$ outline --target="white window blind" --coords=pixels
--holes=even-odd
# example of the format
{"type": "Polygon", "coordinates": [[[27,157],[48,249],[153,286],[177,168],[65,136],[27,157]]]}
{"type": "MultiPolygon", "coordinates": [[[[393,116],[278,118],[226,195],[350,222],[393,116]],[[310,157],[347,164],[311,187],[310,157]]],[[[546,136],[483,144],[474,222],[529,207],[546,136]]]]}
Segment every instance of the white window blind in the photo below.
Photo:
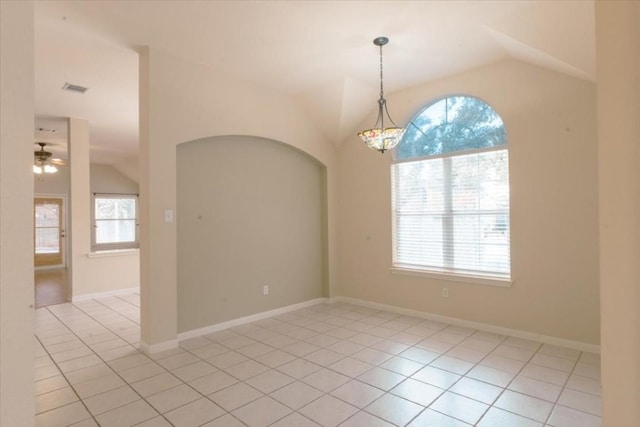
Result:
{"type": "Polygon", "coordinates": [[[399,163],[392,165],[393,188],[394,266],[423,269],[463,274],[508,278],[510,274],[510,247],[508,153],[506,149],[454,155],[399,163]]]}
{"type": "Polygon", "coordinates": [[[94,247],[102,249],[115,248],[126,248],[137,247],[137,196],[133,195],[110,195],[96,194],[94,198],[94,247]]]}

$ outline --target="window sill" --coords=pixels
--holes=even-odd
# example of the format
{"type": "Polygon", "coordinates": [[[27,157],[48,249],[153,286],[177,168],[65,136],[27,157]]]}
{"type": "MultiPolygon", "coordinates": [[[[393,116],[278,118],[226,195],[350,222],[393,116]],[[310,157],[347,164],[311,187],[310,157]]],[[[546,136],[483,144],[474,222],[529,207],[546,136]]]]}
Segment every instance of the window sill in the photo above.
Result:
{"type": "Polygon", "coordinates": [[[105,250],[93,251],[87,254],[88,258],[95,258],[108,257],[128,255],[139,255],[139,248],[133,248],[131,249],[121,249],[105,250]]]}
{"type": "Polygon", "coordinates": [[[442,272],[414,269],[403,267],[392,267],[388,270],[393,274],[410,276],[428,278],[451,281],[491,286],[511,288],[513,284],[513,280],[504,278],[476,276],[442,272]]]}

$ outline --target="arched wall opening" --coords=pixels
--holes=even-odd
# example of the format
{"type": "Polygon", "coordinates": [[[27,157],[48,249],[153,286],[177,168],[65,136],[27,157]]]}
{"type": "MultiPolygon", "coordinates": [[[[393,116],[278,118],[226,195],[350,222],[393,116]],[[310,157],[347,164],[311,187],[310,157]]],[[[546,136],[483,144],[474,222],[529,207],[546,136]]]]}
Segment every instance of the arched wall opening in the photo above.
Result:
{"type": "Polygon", "coordinates": [[[315,159],[292,146],[272,140],[253,136],[216,136],[183,143],[177,146],[177,300],[178,334],[238,318],[307,301],[328,295],[327,175],[325,166],[315,159]]]}

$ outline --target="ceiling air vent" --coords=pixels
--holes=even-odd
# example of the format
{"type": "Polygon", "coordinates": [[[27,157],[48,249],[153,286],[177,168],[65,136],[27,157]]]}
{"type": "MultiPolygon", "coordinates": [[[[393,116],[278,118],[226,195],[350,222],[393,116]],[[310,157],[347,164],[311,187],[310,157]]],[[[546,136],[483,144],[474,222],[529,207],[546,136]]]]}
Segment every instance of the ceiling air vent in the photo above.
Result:
{"type": "Polygon", "coordinates": [[[88,89],[89,88],[85,87],[68,83],[65,83],[62,89],[68,91],[76,93],[84,94],[88,89]]]}

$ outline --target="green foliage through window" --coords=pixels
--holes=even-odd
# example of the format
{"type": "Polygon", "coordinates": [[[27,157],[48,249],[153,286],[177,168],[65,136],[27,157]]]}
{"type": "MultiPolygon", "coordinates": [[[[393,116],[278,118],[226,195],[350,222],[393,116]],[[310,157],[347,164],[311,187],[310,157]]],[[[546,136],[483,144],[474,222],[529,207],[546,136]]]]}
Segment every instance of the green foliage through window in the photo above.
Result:
{"type": "Polygon", "coordinates": [[[465,151],[500,146],[506,144],[506,135],[503,123],[498,114],[487,104],[478,98],[466,96],[451,96],[443,99],[432,104],[416,115],[406,127],[406,131],[396,151],[395,156],[398,160],[440,155],[460,151],[465,151]]]}

